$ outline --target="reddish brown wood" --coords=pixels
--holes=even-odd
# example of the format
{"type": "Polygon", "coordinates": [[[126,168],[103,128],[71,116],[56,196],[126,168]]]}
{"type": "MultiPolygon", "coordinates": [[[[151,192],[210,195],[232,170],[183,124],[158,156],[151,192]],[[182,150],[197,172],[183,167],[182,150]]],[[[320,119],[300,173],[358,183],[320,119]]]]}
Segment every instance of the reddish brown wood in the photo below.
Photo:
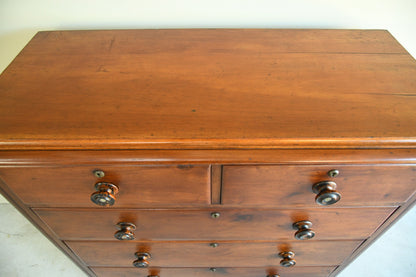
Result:
{"type": "Polygon", "coordinates": [[[57,237],[53,231],[49,229],[47,225],[29,208],[25,205],[23,203],[6,185],[0,177],[0,194],[4,196],[8,201],[11,204],[31,223],[44,235],[48,238],[51,243],[52,243],[59,249],[81,269],[85,273],[90,276],[94,276],[93,273],[89,267],[87,267],[85,263],[67,247],[67,245],[57,237]]]}
{"type": "Polygon", "coordinates": [[[201,48],[208,45],[212,51],[227,48],[236,52],[252,51],[262,47],[269,52],[320,52],[324,51],[328,53],[378,53],[407,54],[405,50],[386,30],[335,30],[309,29],[305,30],[299,29],[205,29],[201,30],[195,29],[171,29],[167,30],[160,29],[156,30],[119,30],[75,31],[39,32],[21,55],[30,54],[36,51],[43,54],[56,55],[67,53],[77,55],[79,49],[88,54],[109,54],[110,49],[111,53],[122,54],[152,54],[167,50],[171,52],[189,52],[196,47],[201,48]]]}
{"type": "MultiPolygon", "coordinates": [[[[295,250],[298,264],[339,266],[331,275],[333,276],[375,238],[367,238],[358,251],[352,252],[398,206],[397,210],[374,234],[379,234],[415,202],[416,122],[414,112],[416,105],[416,62],[387,31],[377,30],[143,30],[39,32],[0,77],[0,180],[0,189],[33,222],[86,271],[91,272],[76,255],[80,254],[87,262],[106,267],[126,266],[126,272],[131,272],[135,250],[155,250],[154,266],[204,266],[206,270],[210,265],[253,267],[220,269],[209,276],[266,276],[263,265],[278,265],[278,251],[295,250]],[[327,170],[338,168],[342,174],[336,178],[342,198],[336,209],[316,206],[311,188],[314,182],[322,181],[327,170]],[[176,239],[170,242],[60,241],[55,232],[64,239],[92,239],[107,240],[107,233],[121,218],[135,221],[142,239],[176,239]],[[88,200],[97,181],[112,182],[121,187],[114,208],[97,208],[88,200]],[[317,234],[313,241],[293,241],[292,220],[311,219],[317,234]],[[107,174],[102,180],[92,176],[93,169],[104,169],[107,174]],[[53,229],[49,229],[32,210],[34,208],[53,229]],[[215,219],[209,216],[211,211],[219,211],[221,216],[215,219]],[[145,211],[116,209],[145,207],[145,211]],[[64,243],[69,244],[80,253],[70,251],[64,243]],[[391,206],[367,209],[363,206],[391,206]],[[213,242],[221,244],[215,248],[208,246],[213,242]],[[224,242],[220,239],[241,240],[224,242]]],[[[295,267],[292,272],[296,276],[312,276],[314,267],[295,267]]]]}
{"type": "Polygon", "coordinates": [[[283,251],[291,250],[295,252],[295,258],[298,266],[334,266],[342,262],[362,241],[312,241],[252,242],[248,241],[240,242],[230,242],[218,241],[219,246],[215,248],[211,247],[209,242],[138,242],[94,242],[66,241],[67,245],[90,266],[125,267],[133,267],[132,263],[135,259],[134,252],[149,252],[152,256],[150,266],[171,267],[251,267],[278,266],[281,259],[278,254],[283,251]]]}
{"type": "Polygon", "coordinates": [[[158,30],[132,30],[128,31],[88,31],[39,33],[5,71],[0,78],[0,148],[5,149],[179,149],[257,148],[364,147],[370,148],[389,147],[416,147],[416,119],[414,115],[416,63],[387,31],[292,30],[158,30]]]}
{"type": "Polygon", "coordinates": [[[142,164],[146,165],[153,164],[207,164],[211,163],[222,164],[309,164],[317,165],[328,164],[416,164],[416,149],[336,149],[309,149],[287,150],[269,150],[160,150],[156,151],[152,150],[102,151],[0,151],[0,167],[33,166],[63,166],[86,165],[94,166],[99,165],[113,165],[142,164]]]}
{"type": "Polygon", "coordinates": [[[94,183],[105,181],[113,183],[119,187],[119,191],[116,202],[113,207],[126,207],[200,205],[204,206],[210,204],[210,171],[208,166],[200,165],[196,166],[186,165],[154,166],[137,166],[67,167],[48,167],[44,168],[36,167],[0,168],[0,176],[17,195],[27,204],[33,206],[59,206],[98,207],[90,200],[90,196],[95,190],[94,183]],[[106,175],[102,178],[95,177],[93,172],[96,168],[104,171],[106,175]]]}
{"type": "Polygon", "coordinates": [[[146,277],[149,275],[157,275],[160,277],[213,277],[217,276],[242,277],[265,277],[269,274],[281,274],[282,277],[302,277],[306,276],[311,277],[322,277],[326,276],[333,271],[334,267],[303,267],[285,268],[279,267],[257,268],[216,268],[216,272],[212,272],[209,268],[151,268],[147,269],[127,268],[94,267],[93,270],[99,277],[111,277],[115,276],[122,277],[146,277]]]}
{"type": "Polygon", "coordinates": [[[211,204],[221,204],[221,200],[222,182],[222,166],[220,165],[211,165],[211,204]]]}
{"type": "Polygon", "coordinates": [[[357,239],[364,239],[371,235],[377,228],[395,210],[391,208],[361,208],[345,209],[323,208],[288,210],[260,210],[250,209],[228,210],[223,209],[195,210],[115,210],[59,209],[39,208],[34,210],[48,226],[63,240],[116,240],[113,235],[117,231],[116,224],[120,222],[130,222],[137,226],[135,233],[137,240],[274,240],[295,240],[294,235],[296,231],[292,227],[293,223],[302,220],[310,220],[313,224],[312,228],[316,234],[312,240],[357,239]],[[211,216],[211,212],[219,212],[221,216],[213,220],[211,216]]]}
{"type": "Polygon", "coordinates": [[[415,206],[416,202],[416,193],[414,193],[408,201],[397,209],[383,224],[381,227],[377,229],[373,235],[362,243],[359,248],[350,255],[341,265],[337,267],[335,271],[330,274],[330,277],[334,277],[349,265],[353,261],[364,251],[369,247],[381,236],[391,227],[395,224],[394,223],[407,213],[411,209],[415,206]]]}
{"type": "Polygon", "coordinates": [[[315,199],[316,194],[312,192],[312,185],[320,181],[331,180],[337,183],[337,189],[342,195],[341,200],[332,206],[338,207],[345,206],[399,205],[407,200],[416,190],[416,167],[405,165],[361,165],[349,166],[345,165],[315,166],[269,166],[258,165],[254,166],[224,166],[223,173],[223,187],[222,204],[227,205],[246,205],[279,206],[283,205],[298,206],[317,206],[315,199]],[[337,169],[341,172],[338,177],[331,178],[326,174],[333,169],[337,169]]]}

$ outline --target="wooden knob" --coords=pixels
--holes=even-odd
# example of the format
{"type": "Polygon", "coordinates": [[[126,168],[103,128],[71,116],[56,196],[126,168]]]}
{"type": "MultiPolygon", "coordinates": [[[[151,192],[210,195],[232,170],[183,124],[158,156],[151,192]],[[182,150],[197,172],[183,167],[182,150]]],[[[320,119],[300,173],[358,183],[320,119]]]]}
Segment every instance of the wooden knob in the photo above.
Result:
{"type": "Polygon", "coordinates": [[[115,238],[119,240],[134,240],[135,238],[134,232],[133,232],[136,228],[136,226],[132,223],[123,222],[119,222],[116,226],[120,229],[114,235],[115,238]]]}
{"type": "Polygon", "coordinates": [[[267,277],[280,277],[280,275],[276,274],[271,274],[267,275],[267,277]]]}
{"type": "Polygon", "coordinates": [[[115,202],[116,199],[115,196],[118,192],[118,187],[115,185],[111,183],[101,182],[95,184],[95,188],[97,191],[92,194],[91,197],[92,202],[100,206],[112,206],[115,202]]]}
{"type": "Polygon", "coordinates": [[[133,261],[133,265],[136,267],[141,268],[147,268],[149,265],[149,261],[147,260],[151,259],[151,255],[148,253],[144,253],[136,252],[135,255],[137,258],[137,260],[133,261]]]}
{"type": "Polygon", "coordinates": [[[305,220],[301,220],[303,221],[300,221],[293,223],[292,227],[297,230],[299,231],[295,232],[295,238],[299,240],[305,240],[312,239],[315,235],[315,233],[312,229],[311,231],[312,223],[312,222],[305,220]]]}
{"type": "Polygon", "coordinates": [[[288,251],[286,252],[282,252],[278,255],[283,258],[282,259],[280,262],[280,265],[284,267],[292,267],[296,265],[296,261],[292,258],[295,256],[294,252],[288,251]]]}
{"type": "Polygon", "coordinates": [[[312,188],[314,193],[318,194],[315,198],[315,202],[319,204],[320,205],[325,205],[323,206],[331,205],[338,202],[341,198],[341,194],[340,193],[336,191],[337,184],[335,182],[329,181],[324,181],[314,184],[312,188]]]}

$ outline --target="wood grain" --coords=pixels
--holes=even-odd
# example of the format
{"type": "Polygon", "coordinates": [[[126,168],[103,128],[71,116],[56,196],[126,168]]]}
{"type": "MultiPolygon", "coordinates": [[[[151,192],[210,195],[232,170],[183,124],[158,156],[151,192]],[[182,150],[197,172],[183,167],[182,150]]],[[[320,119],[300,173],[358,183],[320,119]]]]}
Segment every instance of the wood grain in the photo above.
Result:
{"type": "Polygon", "coordinates": [[[93,267],[93,271],[100,277],[111,277],[115,276],[122,277],[146,277],[151,274],[160,276],[161,277],[213,277],[217,276],[238,277],[264,277],[269,274],[275,274],[279,273],[283,277],[302,277],[306,276],[311,277],[322,277],[326,276],[333,271],[334,267],[301,267],[287,268],[277,267],[255,268],[216,268],[216,272],[212,272],[209,268],[151,268],[147,269],[125,268],[93,267]]]}
{"type": "Polygon", "coordinates": [[[86,263],[105,276],[147,276],[148,271],[132,268],[135,251],[150,251],[152,271],[171,276],[264,276],[273,272],[288,276],[334,276],[378,235],[415,202],[416,127],[416,62],[386,30],[322,30],[197,29],[193,30],[119,30],[39,32],[0,77],[0,191],[87,273],[93,275],[86,263]],[[336,167],[342,173],[335,179],[343,199],[333,207],[317,207],[311,188],[313,183],[329,179],[325,172],[336,167]],[[112,182],[121,187],[114,208],[97,208],[89,199],[97,181],[112,182]],[[291,223],[304,219],[311,219],[316,236],[312,241],[294,241],[291,223]],[[136,241],[126,242],[113,241],[117,221],[132,221],[138,226],[136,241]],[[294,250],[298,264],[293,270],[279,267],[278,252],[294,250]],[[106,172],[105,178],[95,178],[92,171],[100,168],[106,172]],[[217,220],[209,217],[213,210],[222,214],[217,220]],[[209,246],[213,241],[220,244],[215,248],[209,246]],[[208,271],[210,267],[219,267],[216,272],[208,271]]]}
{"type": "Polygon", "coordinates": [[[359,239],[366,239],[385,221],[394,210],[393,208],[360,208],[344,209],[324,208],[285,210],[244,209],[230,210],[221,208],[205,210],[144,210],[60,209],[38,208],[34,210],[40,217],[57,235],[62,240],[105,240],[116,241],[113,234],[118,230],[115,225],[119,222],[130,222],[137,226],[135,233],[137,240],[270,240],[295,240],[294,235],[295,231],[292,227],[293,223],[302,220],[310,220],[313,224],[312,228],[316,234],[312,240],[359,239]],[[219,212],[221,216],[215,219],[211,217],[211,212],[219,212]]]}
{"type": "Polygon", "coordinates": [[[310,241],[278,242],[239,242],[241,243],[219,241],[219,246],[215,248],[211,247],[209,242],[123,242],[94,242],[66,241],[67,245],[90,266],[125,267],[133,267],[132,263],[135,259],[134,253],[138,251],[146,251],[153,255],[149,265],[160,267],[250,267],[279,266],[281,258],[277,255],[282,251],[293,250],[296,255],[297,266],[335,266],[342,262],[362,241],[324,241],[314,242],[310,241]]]}
{"type": "Polygon", "coordinates": [[[211,204],[221,204],[222,181],[222,165],[218,165],[214,164],[215,165],[211,165],[211,204]]]}
{"type": "Polygon", "coordinates": [[[341,200],[332,206],[340,207],[345,206],[377,206],[388,205],[397,206],[406,201],[416,190],[416,167],[412,165],[360,165],[350,166],[346,165],[314,166],[270,166],[258,165],[254,166],[223,166],[223,187],[222,204],[227,205],[245,205],[280,206],[284,205],[297,206],[317,206],[315,199],[316,194],[312,193],[312,185],[321,181],[331,180],[337,183],[337,189],[342,195],[341,200]],[[330,178],[326,173],[333,169],[337,169],[341,172],[338,177],[330,178]]]}
{"type": "Polygon", "coordinates": [[[92,31],[39,33],[6,70],[0,78],[0,148],[5,149],[129,149],[227,148],[332,147],[416,147],[415,89],[416,62],[386,31],[345,31],[235,30],[149,31],[134,30],[129,31],[92,31]]]}
{"type": "Polygon", "coordinates": [[[185,165],[143,166],[125,166],[79,167],[75,166],[69,167],[53,167],[41,168],[37,167],[13,168],[0,168],[0,176],[15,193],[27,204],[33,206],[53,206],[98,207],[90,200],[90,196],[95,190],[94,185],[98,182],[111,182],[119,187],[119,192],[116,196],[117,200],[113,207],[131,207],[189,205],[209,205],[211,200],[210,187],[210,172],[208,164],[195,166],[186,164],[185,165]],[[106,175],[102,178],[96,178],[93,173],[96,168],[104,171],[106,175]]]}
{"type": "Polygon", "coordinates": [[[64,167],[78,165],[87,165],[93,167],[99,165],[122,165],[179,164],[208,164],[212,163],[219,164],[277,164],[281,165],[294,164],[298,165],[349,164],[416,164],[416,149],[304,149],[290,150],[286,149],[274,150],[267,149],[259,150],[241,150],[128,150],[106,151],[0,151],[0,167],[28,167],[60,166],[64,167]]]}

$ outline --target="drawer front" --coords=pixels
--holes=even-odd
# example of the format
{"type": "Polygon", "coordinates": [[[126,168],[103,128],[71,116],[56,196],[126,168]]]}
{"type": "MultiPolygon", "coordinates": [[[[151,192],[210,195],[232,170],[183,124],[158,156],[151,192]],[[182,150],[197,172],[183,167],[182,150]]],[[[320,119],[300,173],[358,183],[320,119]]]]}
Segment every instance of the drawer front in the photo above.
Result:
{"type": "Polygon", "coordinates": [[[97,209],[93,210],[83,209],[64,209],[36,208],[35,211],[46,224],[63,240],[83,240],[87,239],[100,240],[115,240],[114,233],[118,230],[117,224],[121,222],[133,223],[136,227],[134,234],[137,240],[273,240],[294,240],[295,231],[292,224],[306,219],[312,223],[312,229],[315,233],[313,240],[342,239],[357,239],[366,238],[393,212],[394,208],[345,208],[341,209],[331,208],[315,208],[307,210],[298,209],[290,210],[257,210],[253,209],[231,210],[110,210],[97,209]],[[217,212],[221,215],[217,218],[211,217],[213,212],[217,212]]]}
{"type": "Polygon", "coordinates": [[[100,277],[112,277],[116,276],[121,277],[147,277],[151,275],[162,277],[213,277],[217,276],[232,277],[264,277],[275,274],[281,274],[282,277],[302,277],[306,276],[311,277],[324,277],[329,275],[336,267],[295,267],[291,268],[274,267],[246,268],[215,268],[215,271],[209,268],[151,268],[147,269],[129,268],[119,268],[95,267],[91,269],[100,277]]]}
{"type": "Polygon", "coordinates": [[[336,189],[341,195],[341,199],[333,206],[368,206],[389,205],[396,206],[406,201],[416,190],[416,166],[400,165],[377,166],[371,165],[291,166],[282,166],[274,165],[270,166],[263,165],[259,166],[224,166],[223,173],[223,185],[222,204],[227,205],[293,206],[316,206],[315,199],[316,194],[312,190],[312,185],[322,181],[334,181],[337,185],[336,189]],[[327,173],[334,168],[339,170],[339,175],[333,178],[329,177],[327,173]]]}
{"type": "Polygon", "coordinates": [[[258,243],[250,242],[225,242],[219,241],[217,247],[212,247],[209,242],[202,243],[184,242],[106,242],[65,241],[67,245],[82,259],[90,266],[125,267],[133,267],[132,263],[136,259],[134,253],[139,252],[151,253],[150,266],[163,267],[253,267],[278,266],[281,259],[278,254],[282,251],[294,251],[297,266],[334,266],[339,264],[362,242],[357,240],[350,241],[319,241],[267,242],[258,243]]]}
{"type": "Polygon", "coordinates": [[[90,200],[91,193],[97,192],[94,185],[98,182],[109,182],[118,186],[114,207],[130,207],[184,205],[206,205],[210,203],[210,171],[208,165],[188,166],[177,165],[173,166],[120,166],[116,167],[104,166],[99,168],[105,172],[104,178],[97,178],[93,173],[96,168],[90,167],[68,167],[60,168],[42,167],[0,168],[0,176],[17,195],[27,204],[33,206],[51,206],[60,207],[64,206],[89,207],[99,207],[90,200]]]}

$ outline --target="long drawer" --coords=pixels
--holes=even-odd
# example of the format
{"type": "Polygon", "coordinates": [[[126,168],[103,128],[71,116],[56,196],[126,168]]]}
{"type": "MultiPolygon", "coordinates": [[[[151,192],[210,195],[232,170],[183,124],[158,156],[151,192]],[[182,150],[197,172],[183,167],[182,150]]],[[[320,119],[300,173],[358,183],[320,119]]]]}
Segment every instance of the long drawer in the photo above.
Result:
{"type": "Polygon", "coordinates": [[[289,251],[295,252],[296,266],[337,266],[362,242],[358,240],[348,241],[297,241],[289,242],[285,241],[275,242],[228,242],[218,241],[215,248],[210,242],[100,242],[66,241],[67,245],[89,266],[125,267],[133,267],[132,263],[136,258],[134,253],[147,253],[151,254],[150,266],[163,267],[252,267],[279,266],[281,259],[278,253],[289,251]]]}
{"type": "Polygon", "coordinates": [[[155,166],[104,166],[99,168],[105,173],[104,177],[96,177],[93,171],[98,168],[88,167],[34,167],[0,168],[0,176],[17,195],[21,198],[23,202],[31,206],[46,206],[63,207],[67,206],[80,207],[98,207],[90,199],[92,193],[96,192],[95,183],[112,183],[118,187],[118,193],[114,195],[116,199],[113,207],[144,207],[155,206],[208,205],[210,201],[210,174],[209,165],[179,165],[155,166]]]}
{"type": "Polygon", "coordinates": [[[335,267],[298,267],[288,268],[276,267],[232,268],[151,268],[146,269],[130,268],[119,268],[95,267],[91,269],[100,277],[146,277],[150,276],[169,277],[213,277],[217,276],[232,277],[261,277],[272,276],[279,273],[283,277],[302,277],[306,276],[311,277],[322,277],[326,276],[333,271],[335,267]]]}
{"type": "Polygon", "coordinates": [[[282,165],[254,165],[252,166],[224,166],[223,172],[222,201],[223,205],[238,205],[271,206],[316,206],[315,199],[316,195],[312,189],[313,185],[325,181],[336,182],[336,190],[341,194],[341,199],[333,206],[377,206],[388,205],[397,206],[406,201],[416,190],[416,165],[342,165],[320,166],[282,165]],[[334,168],[340,173],[335,177],[330,176],[334,168]]]}
{"type": "MultiPolygon", "coordinates": [[[[293,223],[305,220],[312,222],[311,230],[315,233],[314,240],[342,239],[358,239],[367,238],[395,209],[388,207],[381,208],[323,208],[282,210],[262,209],[245,209],[173,210],[97,209],[62,209],[38,208],[34,210],[47,225],[63,240],[115,240],[114,233],[123,227],[116,225],[121,222],[132,223],[137,227],[133,234],[137,240],[264,240],[294,239],[294,233],[300,229],[293,229],[293,223]]],[[[125,233],[133,231],[125,229],[125,233]]]]}

